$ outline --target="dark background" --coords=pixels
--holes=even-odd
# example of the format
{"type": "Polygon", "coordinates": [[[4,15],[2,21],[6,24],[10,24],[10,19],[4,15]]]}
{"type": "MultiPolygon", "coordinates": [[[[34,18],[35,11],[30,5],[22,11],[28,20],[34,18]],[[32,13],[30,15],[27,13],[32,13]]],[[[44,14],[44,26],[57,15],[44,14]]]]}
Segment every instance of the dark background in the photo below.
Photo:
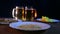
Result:
{"type": "Polygon", "coordinates": [[[38,17],[45,16],[49,16],[47,17],[53,18],[60,19],[60,14],[59,10],[60,12],[59,5],[60,7],[59,3],[60,5],[59,1],[51,0],[0,0],[0,17],[3,17],[8,18],[12,17],[12,13],[11,15],[12,11],[12,9],[16,6],[25,6],[23,7],[28,6],[30,7],[31,6],[36,9],[38,13],[38,17]]]}

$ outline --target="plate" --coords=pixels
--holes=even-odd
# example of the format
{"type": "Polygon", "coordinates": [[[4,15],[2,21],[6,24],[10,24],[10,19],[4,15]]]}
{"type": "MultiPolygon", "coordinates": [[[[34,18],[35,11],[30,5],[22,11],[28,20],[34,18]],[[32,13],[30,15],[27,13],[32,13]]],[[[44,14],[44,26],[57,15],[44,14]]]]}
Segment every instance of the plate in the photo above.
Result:
{"type": "MultiPolygon", "coordinates": [[[[49,19],[53,21],[51,22],[60,22],[60,20],[54,19],[49,19]]],[[[38,18],[35,20],[40,21],[41,21],[41,18],[38,18]]]]}
{"type": "Polygon", "coordinates": [[[10,22],[9,27],[20,30],[31,31],[41,30],[45,30],[50,28],[52,26],[50,25],[45,23],[37,22],[16,22],[18,23],[14,22],[16,23],[11,23],[10,22]],[[22,28],[18,26],[27,25],[31,25],[31,24],[36,26],[36,25],[40,27],[40,28],[35,29],[31,28],[26,27],[28,28],[22,28]]]}
{"type": "Polygon", "coordinates": [[[18,20],[20,19],[16,20],[12,18],[3,18],[5,19],[0,19],[0,24],[8,24],[12,22],[22,22],[22,20],[18,20]]]}

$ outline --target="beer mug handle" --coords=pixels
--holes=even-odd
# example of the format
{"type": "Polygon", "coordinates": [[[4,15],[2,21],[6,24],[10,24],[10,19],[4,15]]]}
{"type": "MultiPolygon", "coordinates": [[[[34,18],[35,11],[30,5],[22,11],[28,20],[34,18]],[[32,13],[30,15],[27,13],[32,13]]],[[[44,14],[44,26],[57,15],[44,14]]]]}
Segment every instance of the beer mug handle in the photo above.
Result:
{"type": "Polygon", "coordinates": [[[12,13],[12,17],[15,18],[14,13],[14,11],[17,9],[13,8],[12,13]]]}

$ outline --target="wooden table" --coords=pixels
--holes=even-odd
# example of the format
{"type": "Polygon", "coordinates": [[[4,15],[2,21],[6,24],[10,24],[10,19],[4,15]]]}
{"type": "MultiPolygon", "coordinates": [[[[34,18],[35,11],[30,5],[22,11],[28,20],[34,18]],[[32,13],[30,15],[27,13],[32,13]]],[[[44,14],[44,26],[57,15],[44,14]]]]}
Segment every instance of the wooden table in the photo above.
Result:
{"type": "Polygon", "coordinates": [[[9,25],[0,25],[0,34],[43,34],[41,33],[45,32],[45,30],[43,31],[25,31],[14,29],[9,27],[9,25]]]}
{"type": "Polygon", "coordinates": [[[0,26],[0,34],[60,34],[60,23],[47,23],[50,24],[52,27],[50,29],[41,31],[24,31],[11,28],[10,28],[8,24],[2,25],[1,23],[0,26]]]}

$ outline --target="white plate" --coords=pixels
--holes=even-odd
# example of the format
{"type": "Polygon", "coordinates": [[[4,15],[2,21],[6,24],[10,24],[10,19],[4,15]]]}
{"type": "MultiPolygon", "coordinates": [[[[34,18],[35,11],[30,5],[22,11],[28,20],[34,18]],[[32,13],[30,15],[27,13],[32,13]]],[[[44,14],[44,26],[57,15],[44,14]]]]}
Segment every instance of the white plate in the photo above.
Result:
{"type": "MultiPolygon", "coordinates": [[[[54,21],[52,22],[60,22],[59,20],[55,19],[50,19],[54,21]]],[[[41,18],[37,18],[36,20],[41,21],[41,18]]]]}
{"type": "MultiPolygon", "coordinates": [[[[0,22],[0,24],[9,24],[11,22],[8,21],[6,22],[0,22]]],[[[11,21],[16,19],[7,19],[5,20],[10,20],[11,21]]],[[[21,22],[23,21],[18,19],[18,20],[16,21],[21,22]]]]}
{"type": "Polygon", "coordinates": [[[18,22],[16,23],[11,23],[8,25],[12,28],[21,30],[30,31],[42,30],[45,30],[50,28],[52,26],[50,25],[45,23],[37,22],[18,22]],[[18,28],[18,26],[24,25],[28,25],[31,24],[37,25],[41,28],[37,29],[30,29],[32,28],[28,29],[23,29],[25,28],[21,29],[23,28],[18,28]]]}

